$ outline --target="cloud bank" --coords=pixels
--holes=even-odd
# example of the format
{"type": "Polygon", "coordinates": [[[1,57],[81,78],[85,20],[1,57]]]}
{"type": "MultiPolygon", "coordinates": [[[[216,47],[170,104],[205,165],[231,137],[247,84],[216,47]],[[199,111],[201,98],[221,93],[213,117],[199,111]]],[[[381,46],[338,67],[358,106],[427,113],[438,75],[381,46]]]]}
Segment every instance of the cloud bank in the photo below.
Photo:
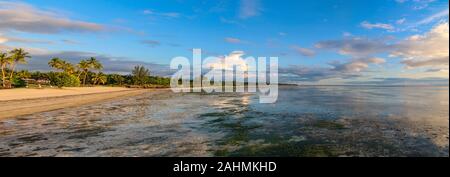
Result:
{"type": "Polygon", "coordinates": [[[52,58],[57,57],[68,61],[73,64],[77,64],[81,59],[85,59],[90,57],[94,57],[98,59],[104,66],[103,72],[108,73],[112,73],[129,74],[136,65],[140,65],[150,69],[152,75],[165,76],[170,76],[174,73],[170,69],[168,65],[164,65],[146,62],[140,61],[134,61],[127,58],[121,57],[116,57],[98,54],[94,53],[73,51],[66,51],[62,52],[52,52],[50,53],[33,55],[28,64],[26,65],[19,66],[19,69],[24,69],[32,71],[48,71],[52,69],[48,65],[48,61],[52,58]]]}
{"type": "Polygon", "coordinates": [[[55,12],[41,10],[34,7],[30,5],[24,3],[4,1],[0,1],[0,30],[11,30],[15,31],[35,33],[46,34],[51,34],[65,32],[98,32],[103,30],[106,28],[104,26],[99,24],[70,19],[62,16],[55,12]]]}
{"type": "Polygon", "coordinates": [[[429,66],[431,67],[448,68],[449,64],[449,26],[448,21],[447,23],[443,23],[436,26],[427,33],[422,35],[415,35],[408,38],[402,41],[396,45],[396,50],[391,53],[392,57],[399,57],[403,59],[402,63],[406,65],[406,67],[411,69],[421,67],[425,67],[429,66]]]}

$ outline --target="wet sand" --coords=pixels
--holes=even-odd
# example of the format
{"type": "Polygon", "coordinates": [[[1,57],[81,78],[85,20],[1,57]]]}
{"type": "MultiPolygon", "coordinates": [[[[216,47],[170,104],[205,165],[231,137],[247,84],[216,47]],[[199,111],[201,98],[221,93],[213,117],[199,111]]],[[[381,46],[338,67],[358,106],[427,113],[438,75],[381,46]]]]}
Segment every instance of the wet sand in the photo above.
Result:
{"type": "Polygon", "coordinates": [[[10,118],[20,116],[66,108],[80,106],[116,98],[140,95],[151,90],[105,87],[91,87],[87,88],[75,88],[53,89],[22,89],[0,90],[0,113],[0,119],[10,118]]]}

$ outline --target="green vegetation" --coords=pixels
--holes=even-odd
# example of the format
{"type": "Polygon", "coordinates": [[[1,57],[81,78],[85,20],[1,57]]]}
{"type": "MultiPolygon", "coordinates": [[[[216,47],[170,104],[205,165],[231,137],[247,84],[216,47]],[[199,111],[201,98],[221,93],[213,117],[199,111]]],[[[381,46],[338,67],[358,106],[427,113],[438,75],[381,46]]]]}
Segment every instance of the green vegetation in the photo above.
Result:
{"type": "Polygon", "coordinates": [[[20,85],[20,78],[15,77],[15,70],[17,65],[20,64],[25,64],[27,63],[27,59],[30,58],[29,53],[26,52],[22,49],[14,49],[14,50],[7,52],[0,52],[0,63],[2,75],[2,87],[5,88],[12,88],[13,85],[20,85]]]}
{"type": "Polygon", "coordinates": [[[62,73],[55,72],[51,72],[48,74],[50,81],[51,85],[55,85],[59,88],[66,87],[78,87],[80,86],[80,82],[77,78],[76,76],[68,74],[69,73],[60,72],[62,73]]]}
{"type": "Polygon", "coordinates": [[[103,64],[97,59],[93,57],[80,60],[77,64],[73,64],[61,58],[52,58],[48,63],[49,67],[53,68],[53,71],[47,72],[40,72],[38,71],[30,72],[26,70],[16,71],[17,64],[27,64],[27,60],[32,57],[22,49],[15,49],[8,52],[0,52],[0,63],[1,69],[0,88],[12,88],[36,86],[40,88],[44,85],[55,86],[60,88],[65,87],[94,86],[98,85],[117,86],[123,86],[137,88],[165,88],[170,86],[170,79],[162,77],[154,76],[150,76],[150,70],[142,66],[137,66],[132,70],[130,75],[113,74],[107,74],[102,72],[103,68],[103,64]]]}
{"type": "MultiPolygon", "coordinates": [[[[277,157],[336,157],[342,155],[346,155],[347,147],[338,145],[332,142],[328,142],[323,140],[310,138],[301,134],[294,133],[287,135],[274,132],[260,131],[264,130],[263,125],[251,120],[255,119],[254,113],[249,115],[246,113],[250,110],[243,105],[231,102],[237,106],[233,108],[222,108],[227,111],[208,112],[198,115],[198,117],[207,120],[204,127],[208,127],[213,132],[220,132],[226,134],[215,142],[220,146],[210,152],[215,156],[226,157],[243,157],[259,157],[264,156],[277,157]]],[[[340,131],[346,129],[345,125],[333,120],[320,119],[312,122],[308,122],[305,126],[315,129],[323,129],[335,131],[340,131]]]]}
{"type": "Polygon", "coordinates": [[[312,142],[296,143],[290,143],[281,141],[275,144],[269,144],[265,146],[257,145],[244,146],[244,147],[235,151],[231,152],[224,150],[220,150],[215,152],[215,156],[244,156],[253,157],[265,156],[296,157],[336,157],[341,154],[341,150],[333,145],[323,144],[316,144],[312,142]]]}
{"type": "Polygon", "coordinates": [[[136,66],[132,72],[133,76],[133,80],[134,84],[138,85],[142,85],[146,83],[148,79],[149,74],[150,76],[150,71],[142,66],[136,66]]]}

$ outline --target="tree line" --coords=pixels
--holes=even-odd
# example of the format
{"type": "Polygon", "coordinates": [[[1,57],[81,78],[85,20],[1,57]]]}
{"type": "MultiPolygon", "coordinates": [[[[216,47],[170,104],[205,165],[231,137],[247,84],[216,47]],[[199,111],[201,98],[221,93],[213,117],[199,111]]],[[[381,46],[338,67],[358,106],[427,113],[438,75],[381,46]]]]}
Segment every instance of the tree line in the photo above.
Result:
{"type": "Polygon", "coordinates": [[[150,76],[150,70],[142,66],[135,66],[129,75],[116,74],[107,74],[103,72],[103,65],[99,60],[94,57],[80,60],[78,63],[74,64],[66,60],[59,58],[53,58],[49,60],[48,65],[54,70],[47,72],[34,71],[32,72],[26,70],[16,71],[17,64],[27,64],[28,59],[32,58],[28,52],[26,52],[22,49],[15,49],[8,52],[0,52],[1,80],[2,88],[10,88],[25,87],[30,84],[39,84],[46,83],[52,86],[63,87],[81,87],[103,85],[116,86],[139,87],[145,88],[166,87],[170,87],[170,79],[162,77],[154,76],[150,76]]]}

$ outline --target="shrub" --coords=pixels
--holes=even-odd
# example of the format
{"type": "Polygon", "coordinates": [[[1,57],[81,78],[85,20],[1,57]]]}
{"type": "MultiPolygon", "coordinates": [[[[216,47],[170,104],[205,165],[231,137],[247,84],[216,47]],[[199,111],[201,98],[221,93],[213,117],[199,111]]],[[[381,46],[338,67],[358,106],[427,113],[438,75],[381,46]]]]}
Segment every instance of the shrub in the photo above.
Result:
{"type": "Polygon", "coordinates": [[[78,87],[80,86],[80,82],[76,76],[65,73],[57,73],[51,72],[53,73],[49,73],[49,77],[51,84],[56,86],[60,88],[65,87],[78,87]]]}
{"type": "Polygon", "coordinates": [[[25,81],[20,78],[16,77],[14,77],[14,79],[12,81],[12,85],[16,88],[26,87],[27,85],[25,81]]]}

